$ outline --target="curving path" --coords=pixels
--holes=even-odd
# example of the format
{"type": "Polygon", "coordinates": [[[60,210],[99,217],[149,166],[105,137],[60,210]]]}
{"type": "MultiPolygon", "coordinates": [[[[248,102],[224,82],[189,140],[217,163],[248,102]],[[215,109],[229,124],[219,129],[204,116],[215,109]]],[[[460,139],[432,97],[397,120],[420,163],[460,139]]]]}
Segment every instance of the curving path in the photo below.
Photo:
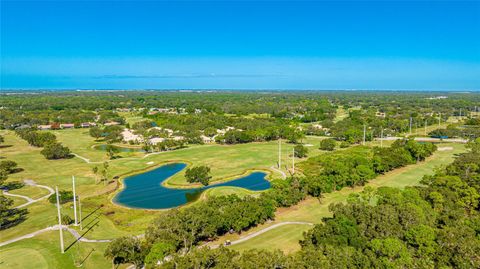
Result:
{"type": "MultiPolygon", "coordinates": [[[[237,240],[231,242],[230,245],[233,245],[238,244],[260,235],[264,233],[284,225],[308,225],[312,226],[315,224],[308,222],[303,222],[289,221],[287,222],[281,222],[265,228],[258,231],[250,234],[244,237],[237,240]]],[[[217,248],[221,245],[212,245],[214,246],[210,246],[210,248],[215,249],[213,248],[217,248]]]]}
{"type": "Polygon", "coordinates": [[[287,178],[286,174],[282,171],[273,166],[272,165],[271,169],[281,174],[283,179],[286,179],[287,178]]]}
{"type": "MultiPolygon", "coordinates": [[[[58,230],[59,229],[59,225],[54,225],[34,232],[32,233],[17,237],[0,243],[0,247],[2,247],[15,242],[33,237],[46,232],[58,230]]],[[[72,234],[76,239],[77,240],[81,242],[92,243],[103,243],[110,242],[113,240],[109,239],[100,239],[96,240],[92,239],[88,239],[82,236],[75,230],[65,225],[62,225],[62,230],[66,230],[72,234]]]]}
{"type": "Polygon", "coordinates": [[[100,164],[103,162],[91,162],[90,159],[86,158],[82,156],[72,152],[71,154],[75,156],[76,157],[81,159],[87,163],[92,164],[100,164]]]}
{"type": "Polygon", "coordinates": [[[38,187],[46,189],[50,192],[46,195],[37,199],[33,199],[27,196],[15,194],[12,194],[7,191],[4,190],[3,193],[4,195],[14,197],[19,197],[24,199],[27,200],[27,203],[20,205],[14,208],[22,208],[27,206],[33,203],[46,199],[56,192],[51,187],[43,185],[40,185],[36,183],[32,180],[24,180],[24,181],[26,185],[38,187]]]}

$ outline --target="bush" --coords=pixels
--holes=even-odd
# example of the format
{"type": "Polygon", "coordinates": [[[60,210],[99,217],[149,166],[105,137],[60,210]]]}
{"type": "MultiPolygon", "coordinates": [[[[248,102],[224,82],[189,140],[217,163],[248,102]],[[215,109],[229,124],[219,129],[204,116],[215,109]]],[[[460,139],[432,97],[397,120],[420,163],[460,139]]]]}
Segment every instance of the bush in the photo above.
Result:
{"type": "MultiPolygon", "coordinates": [[[[68,202],[73,201],[73,193],[70,191],[59,191],[59,199],[60,204],[63,204],[68,202]]],[[[50,201],[48,202],[55,204],[56,202],[56,195],[51,195],[48,200],[50,201]]]]}
{"type": "Polygon", "coordinates": [[[336,145],[336,141],[334,139],[328,138],[329,139],[325,139],[320,142],[320,148],[321,150],[332,151],[334,150],[336,145]]]}
{"type": "Polygon", "coordinates": [[[0,162],[0,170],[2,170],[8,173],[11,173],[15,172],[17,165],[17,163],[13,161],[9,160],[5,160],[0,162]]]}
{"type": "Polygon", "coordinates": [[[344,141],[340,143],[340,148],[346,148],[350,146],[351,144],[345,141],[344,141]]]}
{"type": "Polygon", "coordinates": [[[61,143],[52,143],[45,145],[44,149],[40,152],[48,159],[60,159],[67,158],[70,156],[70,152],[69,148],[64,146],[63,147],[61,143]]]}
{"type": "Polygon", "coordinates": [[[294,148],[294,153],[295,157],[302,158],[307,157],[308,151],[308,150],[305,146],[301,145],[296,145],[294,148]]]}

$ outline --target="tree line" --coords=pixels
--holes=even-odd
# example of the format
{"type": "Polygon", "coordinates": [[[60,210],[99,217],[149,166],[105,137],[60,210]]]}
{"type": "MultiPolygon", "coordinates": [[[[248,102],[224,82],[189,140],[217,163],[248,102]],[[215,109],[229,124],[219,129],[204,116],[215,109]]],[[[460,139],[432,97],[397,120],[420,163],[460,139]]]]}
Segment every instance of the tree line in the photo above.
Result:
{"type": "Polygon", "coordinates": [[[421,186],[408,187],[403,190],[389,187],[374,188],[366,188],[363,192],[350,195],[346,203],[332,204],[329,209],[334,215],[325,218],[313,228],[304,234],[304,238],[301,242],[301,250],[295,253],[286,255],[279,251],[249,250],[242,253],[223,247],[216,249],[196,248],[187,253],[176,253],[153,268],[315,268],[480,268],[480,240],[479,236],[480,218],[480,138],[469,145],[470,151],[457,157],[453,163],[429,176],[425,176],[421,186]]]}
{"type": "MultiPolygon", "coordinates": [[[[184,208],[170,210],[155,220],[147,230],[144,241],[135,238],[123,237],[115,240],[110,244],[105,253],[114,263],[133,263],[140,267],[146,260],[153,261],[161,260],[166,256],[179,252],[186,253],[193,251],[199,242],[212,240],[226,233],[240,232],[274,218],[276,208],[281,207],[288,207],[296,204],[302,200],[309,194],[316,196],[347,186],[362,185],[375,176],[374,163],[374,158],[359,159],[359,154],[343,153],[345,159],[339,160],[337,156],[329,158],[319,175],[334,178],[335,187],[330,180],[330,188],[317,188],[318,185],[323,186],[321,181],[326,179],[313,178],[307,173],[307,177],[298,178],[292,177],[285,180],[276,180],[272,182],[272,188],[255,197],[249,196],[241,198],[235,195],[213,197],[184,208]],[[344,180],[342,185],[337,178],[352,176],[353,170],[358,173],[352,177],[360,179],[362,175],[364,180],[352,181],[344,180]],[[343,163],[347,163],[347,169],[342,166],[326,166],[335,163],[343,163]],[[155,254],[150,254],[152,249],[156,250],[155,254]],[[132,252],[131,247],[137,249],[132,252]]],[[[421,152],[422,156],[418,155],[418,161],[435,151],[433,144],[420,144],[412,140],[398,142],[391,147],[402,149],[402,154],[408,154],[410,163],[414,163],[414,152],[421,152]],[[429,153],[424,153],[421,149],[430,149],[429,153]]],[[[319,169],[315,166],[309,166],[308,169],[319,169]]],[[[376,155],[377,159],[384,155],[376,155]]],[[[202,175],[208,173],[202,170],[202,175]]],[[[191,171],[188,173],[197,174],[191,171]]],[[[384,163],[388,163],[387,159],[384,163]]]]}
{"type": "Polygon", "coordinates": [[[63,145],[59,142],[57,142],[56,137],[53,133],[47,132],[43,132],[37,131],[33,129],[17,129],[16,134],[21,138],[28,142],[31,146],[38,147],[43,147],[41,154],[45,156],[46,159],[62,159],[71,157],[71,153],[69,148],[63,145]]]}

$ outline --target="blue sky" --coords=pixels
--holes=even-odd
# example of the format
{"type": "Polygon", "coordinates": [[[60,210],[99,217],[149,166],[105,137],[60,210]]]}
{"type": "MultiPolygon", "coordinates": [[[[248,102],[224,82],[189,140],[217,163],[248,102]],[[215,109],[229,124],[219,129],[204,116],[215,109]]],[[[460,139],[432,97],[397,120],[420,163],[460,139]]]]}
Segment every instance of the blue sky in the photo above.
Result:
{"type": "Polygon", "coordinates": [[[1,88],[81,88],[110,89],[145,88],[168,89],[194,88],[237,89],[412,89],[465,90],[480,89],[480,2],[440,1],[369,1],[307,1],[303,2],[275,1],[214,1],[210,2],[162,1],[31,1],[1,1],[1,88]]]}

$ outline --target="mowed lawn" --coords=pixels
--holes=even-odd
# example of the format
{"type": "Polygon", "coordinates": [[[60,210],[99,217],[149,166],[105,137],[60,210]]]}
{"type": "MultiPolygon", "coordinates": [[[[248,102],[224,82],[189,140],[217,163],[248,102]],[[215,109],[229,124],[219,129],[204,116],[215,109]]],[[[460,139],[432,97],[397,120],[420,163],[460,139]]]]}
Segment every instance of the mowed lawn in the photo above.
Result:
{"type": "Polygon", "coordinates": [[[252,248],[253,245],[255,249],[261,249],[272,250],[272,243],[279,247],[283,252],[288,253],[294,252],[299,250],[301,246],[297,243],[303,238],[303,233],[313,227],[311,225],[301,224],[290,224],[281,226],[266,232],[258,236],[252,238],[247,241],[237,244],[231,246],[232,249],[241,251],[252,248]]]}
{"type": "MultiPolygon", "coordinates": [[[[75,238],[68,232],[64,232],[65,253],[61,255],[60,248],[59,231],[50,231],[29,239],[22,240],[0,248],[0,268],[16,269],[31,268],[39,269],[56,268],[111,268],[111,263],[103,256],[107,243],[93,243],[75,242],[75,238]]],[[[126,266],[122,266],[118,268],[126,268],[126,266]]]]}
{"type": "MultiPolygon", "coordinates": [[[[40,184],[52,187],[58,186],[59,190],[72,190],[71,179],[73,174],[76,178],[77,194],[81,197],[84,217],[92,212],[95,217],[95,221],[90,223],[93,227],[86,236],[93,239],[109,239],[128,234],[138,234],[143,233],[145,229],[154,218],[161,215],[161,211],[136,210],[125,208],[112,204],[110,200],[114,195],[115,189],[119,187],[117,181],[113,181],[105,187],[103,183],[97,184],[92,168],[96,166],[101,167],[103,162],[108,160],[106,153],[91,146],[102,143],[89,136],[87,129],[54,130],[58,140],[70,148],[74,152],[96,163],[88,163],[84,160],[76,157],[64,160],[47,160],[40,154],[41,148],[32,147],[10,131],[0,131],[5,138],[5,145],[13,145],[1,149],[1,155],[7,159],[15,161],[24,171],[10,175],[9,181],[22,181],[26,179],[31,179],[40,184]]],[[[206,164],[212,168],[213,181],[229,179],[248,173],[252,170],[267,170],[271,177],[281,177],[280,173],[268,169],[276,164],[278,157],[278,142],[266,142],[237,145],[210,145],[192,146],[184,149],[145,156],[145,153],[119,153],[123,157],[109,162],[109,178],[125,175],[134,171],[141,172],[158,166],[166,162],[173,161],[185,162],[192,165],[206,164]]],[[[55,206],[46,200],[27,206],[29,213],[26,220],[18,225],[0,232],[1,241],[6,240],[57,224],[55,206]]],[[[11,192],[37,198],[47,194],[46,190],[38,187],[26,186],[11,192]]],[[[223,188],[218,190],[212,189],[208,192],[212,195],[220,195],[234,193],[241,195],[246,195],[251,193],[241,188],[223,188]]],[[[292,148],[291,144],[282,143],[282,163],[290,168],[292,148]]],[[[311,155],[319,154],[318,145],[321,138],[315,137],[309,137],[304,142],[315,146],[308,147],[311,155]]],[[[181,174],[171,178],[171,184],[180,187],[189,187],[181,174]]],[[[63,206],[64,213],[73,216],[73,210],[70,202],[63,206]]],[[[15,200],[15,205],[22,204],[26,200],[19,198],[15,200]]],[[[285,165],[282,170],[286,172],[285,165]]]]}
{"type": "MultiPolygon", "coordinates": [[[[378,187],[385,186],[403,188],[407,186],[418,185],[422,178],[426,174],[432,174],[435,168],[452,162],[455,155],[465,151],[464,145],[451,143],[447,144],[439,144],[438,148],[451,148],[451,150],[437,151],[433,156],[429,157],[426,161],[399,169],[379,176],[366,185],[368,186],[378,187]]],[[[249,230],[249,232],[255,232],[265,228],[276,223],[290,221],[297,221],[315,223],[320,223],[322,218],[332,216],[328,208],[330,204],[334,203],[345,202],[350,193],[363,191],[363,187],[357,187],[355,188],[345,188],[340,191],[325,194],[321,199],[310,197],[296,205],[289,208],[281,208],[277,210],[275,221],[267,224],[261,225],[249,230]]],[[[299,240],[306,228],[301,225],[288,225],[276,228],[232,247],[238,250],[244,250],[256,248],[269,249],[279,249],[283,251],[288,252],[299,248],[299,240]]],[[[226,242],[224,240],[236,240],[241,237],[237,234],[225,236],[214,242],[214,244],[226,242]]]]}

